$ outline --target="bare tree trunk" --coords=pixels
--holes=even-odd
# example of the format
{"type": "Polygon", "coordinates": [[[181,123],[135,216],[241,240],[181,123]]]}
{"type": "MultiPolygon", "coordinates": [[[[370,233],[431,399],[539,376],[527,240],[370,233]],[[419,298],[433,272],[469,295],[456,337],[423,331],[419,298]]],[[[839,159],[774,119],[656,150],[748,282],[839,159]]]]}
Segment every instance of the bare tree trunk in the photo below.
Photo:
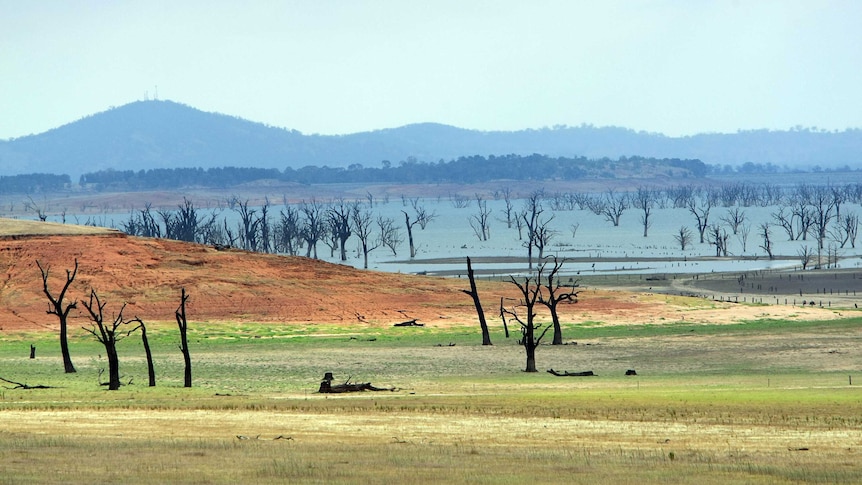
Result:
{"type": "Polygon", "coordinates": [[[67,331],[67,320],[69,312],[78,306],[76,301],[64,306],[63,302],[67,291],[76,276],[78,268],[78,263],[76,258],[75,263],[74,270],[66,270],[66,282],[59,294],[55,299],[48,289],[48,284],[49,268],[43,268],[37,259],[36,261],[41,273],[43,285],[43,291],[49,300],[50,306],[46,313],[57,315],[60,325],[60,333],[59,337],[65,373],[75,373],[76,370],[71,360],[68,346],[67,331]]]}
{"type": "Polygon", "coordinates": [[[531,321],[531,324],[525,327],[524,338],[523,344],[525,349],[526,357],[526,361],[525,372],[537,372],[535,356],[535,351],[538,344],[534,339],[534,326],[531,321]]]}
{"type": "Polygon", "coordinates": [[[500,297],[500,315],[504,329],[505,337],[507,340],[510,336],[506,318],[506,312],[504,306],[504,297],[500,297]]]}
{"type": "Polygon", "coordinates": [[[346,248],[346,243],[352,234],[350,222],[350,215],[355,204],[348,204],[342,198],[336,203],[332,203],[327,212],[327,217],[331,232],[339,239],[340,261],[347,261],[346,248]]]}
{"type": "Polygon", "coordinates": [[[149,387],[156,387],[156,382],[154,366],[151,351],[148,340],[146,332],[146,328],[143,322],[141,320],[140,325],[142,341],[146,356],[148,368],[149,387]]]}
{"type": "Polygon", "coordinates": [[[492,345],[487,324],[475,282],[474,274],[471,263],[471,259],[467,256],[467,264],[468,276],[470,283],[470,290],[461,290],[472,297],[478,316],[482,333],[482,345],[492,345]]]}
{"type": "MultiPolygon", "coordinates": [[[[80,300],[88,312],[93,322],[93,328],[83,328],[90,333],[104,346],[109,366],[109,375],[108,390],[118,390],[120,386],[119,361],[116,346],[120,340],[132,333],[135,329],[130,330],[124,334],[119,331],[120,327],[128,324],[123,315],[125,303],[111,324],[106,324],[104,320],[104,309],[106,305],[99,298],[95,290],[91,290],[89,301],[80,300]]],[[[132,321],[141,321],[137,319],[132,321]]]]}
{"type": "Polygon", "coordinates": [[[525,277],[523,284],[518,282],[514,277],[510,276],[510,281],[518,287],[522,296],[519,306],[523,307],[523,318],[516,309],[508,310],[501,306],[501,314],[506,314],[510,316],[520,324],[522,333],[522,339],[519,343],[524,346],[526,357],[526,363],[525,372],[537,372],[535,358],[535,350],[539,346],[542,339],[551,327],[550,325],[544,326],[536,325],[534,318],[535,316],[534,309],[541,292],[541,286],[537,280],[534,285],[531,277],[525,277]],[[541,331],[537,337],[536,334],[537,329],[541,331]]]}
{"type": "MultiPolygon", "coordinates": [[[[577,281],[572,281],[571,287],[563,287],[560,283],[559,273],[565,261],[553,256],[553,267],[548,275],[547,280],[544,286],[549,296],[545,297],[541,292],[538,296],[538,301],[546,306],[551,313],[553,329],[554,329],[552,345],[563,345],[563,340],[561,326],[558,311],[558,306],[560,302],[567,301],[573,303],[578,303],[578,293],[575,289],[579,286],[577,281]]],[[[544,263],[539,266],[537,276],[537,285],[542,287],[542,279],[546,264],[544,263]]]]}
{"type": "Polygon", "coordinates": [[[410,258],[412,259],[415,258],[416,253],[414,243],[413,235],[412,230],[413,224],[411,224],[410,216],[406,211],[401,211],[404,213],[408,237],[409,249],[410,258]]]}
{"type": "Polygon", "coordinates": [[[106,345],[106,351],[109,369],[109,390],[118,390],[120,386],[119,362],[115,344],[111,345],[106,345]]]}
{"type": "Polygon", "coordinates": [[[67,323],[66,318],[62,318],[60,322],[60,343],[65,373],[76,373],[76,370],[70,357],[67,334],[67,323]]]}
{"type": "Polygon", "coordinates": [[[188,346],[187,331],[186,308],[186,304],[188,297],[184,288],[181,290],[181,303],[175,314],[180,333],[181,340],[180,349],[183,355],[184,361],[184,387],[188,388],[192,387],[192,372],[190,354],[188,346]]]}

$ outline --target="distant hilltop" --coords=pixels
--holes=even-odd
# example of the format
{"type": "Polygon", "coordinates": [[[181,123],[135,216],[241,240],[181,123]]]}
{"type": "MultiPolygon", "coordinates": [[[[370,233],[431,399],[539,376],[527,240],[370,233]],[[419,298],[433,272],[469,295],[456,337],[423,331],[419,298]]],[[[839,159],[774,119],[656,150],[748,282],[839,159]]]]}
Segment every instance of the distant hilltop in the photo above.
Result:
{"type": "Polygon", "coordinates": [[[43,133],[0,142],[0,176],[33,173],[70,174],[74,178],[85,172],[190,167],[207,168],[226,167],[249,167],[279,169],[319,166],[335,167],[397,165],[403,161],[437,162],[475,155],[541,155],[598,159],[634,156],[660,158],[698,159],[709,165],[738,166],[748,162],[801,169],[858,167],[862,158],[862,130],[856,129],[835,132],[801,129],[782,131],[757,130],[726,134],[704,134],[682,137],[673,137],[616,127],[568,126],[514,131],[478,131],[431,123],[412,124],[401,127],[344,135],[310,135],[222,114],[205,112],[173,101],[154,100],[134,102],[89,116],[43,133]]]}

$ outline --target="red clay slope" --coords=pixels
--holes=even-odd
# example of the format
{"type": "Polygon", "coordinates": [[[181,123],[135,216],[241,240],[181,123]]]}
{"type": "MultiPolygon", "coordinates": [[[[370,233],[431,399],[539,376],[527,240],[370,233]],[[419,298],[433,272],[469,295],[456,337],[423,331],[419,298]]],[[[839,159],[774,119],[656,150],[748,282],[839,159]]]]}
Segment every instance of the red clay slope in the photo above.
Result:
{"type": "MultiPolygon", "coordinates": [[[[445,321],[468,323],[476,319],[471,299],[461,291],[466,281],[364,271],[305,258],[260,254],[236,250],[219,251],[211,247],[161,239],[136,238],[116,233],[99,235],[15,236],[0,239],[0,268],[3,281],[0,290],[0,326],[3,330],[53,328],[57,325],[56,316],[46,314],[48,300],[42,292],[42,279],[36,260],[50,269],[49,288],[56,297],[76,259],[80,266],[67,298],[84,299],[93,288],[106,305],[106,316],[112,316],[127,302],[124,316],[157,321],[172,321],[179,302],[181,287],[189,293],[188,318],[201,321],[246,321],[292,323],[306,322],[333,323],[345,322],[389,325],[409,318],[418,318],[420,322],[445,321]]],[[[76,324],[86,324],[80,311],[74,309],[71,315],[82,320],[76,324]]]]}

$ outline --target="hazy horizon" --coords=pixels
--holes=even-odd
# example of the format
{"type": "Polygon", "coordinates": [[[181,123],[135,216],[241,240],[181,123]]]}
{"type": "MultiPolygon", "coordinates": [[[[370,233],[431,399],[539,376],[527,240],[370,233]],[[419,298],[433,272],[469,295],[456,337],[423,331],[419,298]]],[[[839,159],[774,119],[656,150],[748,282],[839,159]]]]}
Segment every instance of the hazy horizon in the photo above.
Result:
{"type": "Polygon", "coordinates": [[[41,133],[96,113],[139,100],[156,98],[310,134],[347,134],[433,122],[480,131],[513,131],[565,125],[612,126],[676,137],[704,133],[732,133],[756,129],[786,130],[798,127],[837,130],[862,127],[862,65],[857,61],[862,48],[862,34],[855,24],[862,15],[862,1],[726,1],[688,2],[665,0],[592,2],[440,1],[419,4],[386,0],[320,3],[261,0],[238,4],[224,0],[180,2],[22,2],[0,0],[0,64],[4,68],[0,100],[0,140],[41,133]]]}

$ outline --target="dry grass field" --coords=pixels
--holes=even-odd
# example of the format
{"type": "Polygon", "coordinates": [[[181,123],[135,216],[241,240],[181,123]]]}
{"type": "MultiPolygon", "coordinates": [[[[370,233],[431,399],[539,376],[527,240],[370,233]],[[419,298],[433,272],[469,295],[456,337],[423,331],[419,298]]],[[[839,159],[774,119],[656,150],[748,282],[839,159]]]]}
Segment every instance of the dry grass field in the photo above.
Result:
{"type": "MultiPolygon", "coordinates": [[[[542,345],[537,354],[539,369],[594,370],[596,377],[555,377],[547,373],[525,374],[523,349],[503,335],[491,303],[487,307],[494,346],[481,346],[470,299],[461,292],[464,281],[365,272],[303,259],[251,254],[119,235],[48,235],[25,231],[0,241],[4,283],[0,291],[0,377],[48,389],[0,388],[0,484],[61,483],[522,483],[862,483],[862,320],[857,310],[725,303],[701,298],[587,288],[578,303],[564,308],[565,346],[542,345]],[[123,304],[147,321],[159,385],[146,387],[146,367],[137,333],[120,342],[122,389],[108,392],[98,384],[98,369],[106,367],[103,349],[80,328],[89,322],[74,313],[70,346],[78,373],[64,375],[56,338],[56,321],[48,314],[35,259],[51,266],[54,286],[77,257],[81,273],[69,293],[81,299],[92,286],[105,296],[109,312],[123,304]],[[176,326],[170,321],[182,286],[191,294],[189,314],[194,387],[184,389],[176,326]],[[330,396],[315,393],[324,372],[334,372],[337,380],[365,382],[395,390],[330,396]],[[391,327],[406,314],[427,324],[423,327],[391,327]],[[37,347],[37,359],[29,359],[29,345],[37,347]]],[[[482,283],[479,293],[490,302],[511,294],[511,285],[482,283]]]]}
{"type": "MultiPolygon", "coordinates": [[[[139,341],[123,344],[123,375],[133,383],[111,393],[97,386],[98,348],[80,338],[72,346],[80,368],[75,376],[65,376],[58,356],[26,359],[26,341],[49,353],[52,337],[43,333],[5,340],[0,348],[0,368],[26,383],[58,386],[52,389],[6,389],[0,392],[0,461],[5,464],[1,483],[90,483],[97,481],[132,483],[393,483],[597,483],[858,483],[862,476],[859,460],[862,441],[862,391],[848,383],[848,374],[859,364],[860,322],[831,321],[770,332],[769,324],[703,327],[701,332],[678,328],[661,333],[646,325],[632,329],[631,337],[595,330],[577,345],[543,346],[537,355],[542,366],[564,370],[594,369],[597,377],[567,378],[522,373],[523,353],[515,343],[494,332],[495,346],[479,346],[473,328],[420,329],[318,328],[312,333],[252,323],[207,339],[218,323],[195,330],[195,388],[181,389],[180,363],[168,323],[153,329],[160,385],[148,389],[139,341]],[[318,378],[329,369],[339,378],[366,381],[396,390],[348,395],[317,395],[318,378]],[[623,376],[627,368],[637,368],[639,376],[623,376]]],[[[571,325],[566,334],[591,333],[571,325]]]]}

